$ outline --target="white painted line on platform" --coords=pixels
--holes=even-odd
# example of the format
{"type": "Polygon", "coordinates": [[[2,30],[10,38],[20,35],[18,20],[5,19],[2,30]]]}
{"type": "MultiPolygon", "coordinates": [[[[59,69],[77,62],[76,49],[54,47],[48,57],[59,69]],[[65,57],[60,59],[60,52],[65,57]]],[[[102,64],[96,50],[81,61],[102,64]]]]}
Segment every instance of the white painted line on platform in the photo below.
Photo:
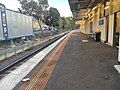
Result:
{"type": "Polygon", "coordinates": [[[40,52],[34,56],[32,57],[34,58],[32,58],[20,66],[5,77],[4,78],[0,80],[0,90],[12,90],[20,81],[21,83],[21,81],[34,67],[48,54],[51,50],[55,48],[55,46],[59,44],[66,36],[67,38],[67,35],[65,35],[65,36],[55,42],[40,52]]]}
{"type": "Polygon", "coordinates": [[[114,65],[115,69],[119,72],[120,75],[120,65],[114,65]]]}
{"type": "Polygon", "coordinates": [[[84,43],[90,42],[87,40],[82,40],[83,44],[84,43]]]}

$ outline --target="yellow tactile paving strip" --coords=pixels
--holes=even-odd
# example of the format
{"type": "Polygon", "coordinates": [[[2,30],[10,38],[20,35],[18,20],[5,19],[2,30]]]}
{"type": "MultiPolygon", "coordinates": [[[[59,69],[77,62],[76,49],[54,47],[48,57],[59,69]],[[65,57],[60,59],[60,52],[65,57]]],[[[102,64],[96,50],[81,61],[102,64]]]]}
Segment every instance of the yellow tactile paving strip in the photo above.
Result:
{"type": "Polygon", "coordinates": [[[28,82],[27,82],[21,86],[19,90],[44,90],[45,87],[53,71],[60,56],[64,48],[72,33],[73,32],[69,33],[69,34],[58,46],[55,51],[53,51],[52,55],[44,62],[42,67],[38,69],[37,73],[32,72],[35,73],[30,77],[30,81],[28,82]]]}

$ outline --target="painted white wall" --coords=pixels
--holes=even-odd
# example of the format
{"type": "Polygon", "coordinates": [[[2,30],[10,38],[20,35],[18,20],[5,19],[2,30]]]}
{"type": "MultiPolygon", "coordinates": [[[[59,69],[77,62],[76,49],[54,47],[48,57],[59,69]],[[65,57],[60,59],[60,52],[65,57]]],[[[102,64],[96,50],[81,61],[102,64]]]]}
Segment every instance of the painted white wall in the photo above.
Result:
{"type": "Polygon", "coordinates": [[[106,18],[103,18],[98,20],[104,20],[104,24],[103,25],[99,25],[99,29],[101,32],[101,42],[105,42],[106,40],[106,18]]]}
{"type": "Polygon", "coordinates": [[[113,14],[109,16],[109,26],[108,39],[108,44],[111,46],[113,46],[113,40],[114,28],[114,14],[113,14]]]}

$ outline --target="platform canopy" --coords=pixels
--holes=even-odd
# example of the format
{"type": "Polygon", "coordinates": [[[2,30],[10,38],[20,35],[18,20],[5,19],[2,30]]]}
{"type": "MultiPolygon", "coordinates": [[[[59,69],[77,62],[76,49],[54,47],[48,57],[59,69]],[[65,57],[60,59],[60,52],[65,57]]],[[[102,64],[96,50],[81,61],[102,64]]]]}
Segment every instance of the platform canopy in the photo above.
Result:
{"type": "Polygon", "coordinates": [[[73,12],[77,10],[82,9],[92,8],[97,4],[103,0],[68,0],[70,5],[71,11],[73,11],[73,12]]]}
{"type": "MultiPolygon", "coordinates": [[[[73,14],[73,17],[75,13],[79,13],[77,12],[81,10],[83,13],[82,9],[83,10],[85,11],[85,8],[87,12],[88,9],[90,9],[94,7],[99,3],[104,0],[68,0],[71,10],[73,14]]],[[[85,13],[85,12],[84,12],[84,13],[85,13]]]]}

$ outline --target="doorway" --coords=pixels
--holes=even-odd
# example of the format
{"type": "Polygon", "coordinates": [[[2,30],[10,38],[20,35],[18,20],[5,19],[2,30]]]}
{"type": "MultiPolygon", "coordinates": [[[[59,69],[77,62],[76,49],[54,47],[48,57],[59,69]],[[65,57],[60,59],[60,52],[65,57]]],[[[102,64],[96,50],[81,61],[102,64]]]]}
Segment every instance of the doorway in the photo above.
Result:
{"type": "Polygon", "coordinates": [[[107,16],[106,19],[106,44],[108,42],[108,38],[109,28],[109,16],[107,16]]]}
{"type": "Polygon", "coordinates": [[[115,19],[114,32],[113,45],[118,47],[119,45],[119,39],[120,27],[120,12],[116,12],[118,13],[115,13],[115,19]]]}
{"type": "Polygon", "coordinates": [[[93,33],[93,22],[90,22],[90,33],[93,33]]]}

